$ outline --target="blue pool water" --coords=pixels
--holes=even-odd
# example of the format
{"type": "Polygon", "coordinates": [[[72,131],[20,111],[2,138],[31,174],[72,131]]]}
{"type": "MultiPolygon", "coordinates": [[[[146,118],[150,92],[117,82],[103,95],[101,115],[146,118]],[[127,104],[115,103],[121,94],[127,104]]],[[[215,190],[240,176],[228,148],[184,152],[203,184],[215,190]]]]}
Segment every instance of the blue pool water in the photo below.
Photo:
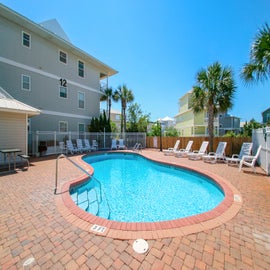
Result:
{"type": "Polygon", "coordinates": [[[126,222],[151,222],[169,220],[181,218],[205,212],[214,208],[224,199],[224,195],[221,189],[209,179],[197,173],[176,167],[163,165],[149,160],[136,154],[126,153],[108,153],[85,157],[84,161],[90,164],[94,169],[94,178],[79,186],[71,188],[71,195],[73,199],[78,206],[91,213],[112,220],[126,222]]]}

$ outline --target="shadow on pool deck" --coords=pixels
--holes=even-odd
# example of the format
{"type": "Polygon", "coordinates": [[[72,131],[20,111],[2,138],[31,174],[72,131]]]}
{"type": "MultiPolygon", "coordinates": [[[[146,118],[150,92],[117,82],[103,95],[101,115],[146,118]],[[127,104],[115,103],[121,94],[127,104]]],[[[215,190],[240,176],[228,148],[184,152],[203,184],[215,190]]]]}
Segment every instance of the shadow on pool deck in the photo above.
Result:
{"type": "MultiPolygon", "coordinates": [[[[1,198],[0,215],[1,219],[0,228],[0,269],[22,269],[23,262],[32,257],[36,260],[32,263],[32,269],[270,269],[270,260],[269,256],[270,248],[270,179],[259,167],[256,174],[251,173],[250,169],[244,169],[244,172],[238,172],[238,168],[230,167],[224,164],[207,164],[200,161],[193,161],[165,156],[157,151],[146,150],[142,152],[147,157],[162,161],[189,166],[215,174],[225,179],[235,187],[241,194],[243,202],[241,209],[234,217],[217,227],[190,234],[154,240],[148,240],[149,250],[146,254],[136,254],[132,248],[133,240],[119,240],[97,235],[81,228],[79,223],[68,222],[56,205],[58,195],[54,195],[55,167],[55,158],[49,157],[30,160],[32,165],[27,171],[18,171],[12,174],[0,175],[0,186],[1,198]]],[[[62,185],[72,179],[82,176],[82,172],[72,166],[65,160],[60,160],[59,178],[62,185]]],[[[79,161],[80,156],[72,156],[72,160],[79,161]]]]}

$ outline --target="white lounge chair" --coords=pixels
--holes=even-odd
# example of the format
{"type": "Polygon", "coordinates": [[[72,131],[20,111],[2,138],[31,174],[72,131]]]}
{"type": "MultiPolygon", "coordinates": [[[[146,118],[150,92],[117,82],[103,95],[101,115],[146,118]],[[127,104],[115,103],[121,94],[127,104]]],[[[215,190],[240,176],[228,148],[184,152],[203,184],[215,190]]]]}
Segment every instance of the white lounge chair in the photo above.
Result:
{"type": "Polygon", "coordinates": [[[117,148],[116,139],[112,139],[111,150],[117,150],[117,148]]]}
{"type": "Polygon", "coordinates": [[[91,146],[88,139],[84,139],[84,143],[85,147],[87,150],[88,151],[94,151],[95,149],[95,148],[91,146]]]}
{"type": "Polygon", "coordinates": [[[192,160],[198,160],[202,158],[202,156],[206,154],[208,145],[210,143],[207,141],[203,141],[199,150],[194,150],[193,152],[189,153],[188,154],[188,158],[192,160]]]}
{"type": "Polygon", "coordinates": [[[98,144],[96,140],[92,140],[92,148],[96,150],[98,149],[98,144]]]}
{"type": "Polygon", "coordinates": [[[177,140],[173,148],[169,148],[164,150],[163,149],[164,155],[173,155],[177,152],[180,142],[180,140],[177,140]]]}
{"type": "Polygon", "coordinates": [[[126,147],[124,144],[124,140],[122,139],[117,140],[119,141],[118,148],[119,149],[125,149],[126,147]]]}
{"type": "Polygon", "coordinates": [[[76,141],[77,149],[81,152],[86,152],[87,150],[84,146],[83,148],[82,140],[80,139],[76,139],[76,141]]]}
{"type": "Polygon", "coordinates": [[[67,140],[66,142],[67,150],[68,153],[72,154],[80,152],[78,148],[73,146],[73,144],[71,140],[67,140]]]}
{"type": "Polygon", "coordinates": [[[65,153],[66,154],[67,153],[67,149],[64,142],[59,142],[59,146],[60,152],[61,154],[65,153]]]}
{"type": "Polygon", "coordinates": [[[244,155],[241,160],[239,164],[239,170],[240,172],[243,166],[244,165],[252,168],[253,172],[256,172],[256,167],[255,169],[256,162],[259,156],[261,149],[262,146],[260,145],[257,150],[257,152],[255,156],[246,156],[244,155]]]}
{"type": "Polygon", "coordinates": [[[191,152],[191,149],[193,142],[194,141],[190,140],[187,145],[185,149],[181,149],[175,152],[175,156],[178,157],[186,157],[188,154],[189,153],[191,152]]]}
{"type": "Polygon", "coordinates": [[[249,156],[251,153],[253,143],[249,142],[244,142],[241,147],[241,149],[239,155],[237,154],[233,154],[232,157],[228,158],[230,157],[226,158],[226,161],[228,165],[230,164],[232,165],[234,164],[238,165],[238,164],[241,160],[244,155],[249,156]]]}
{"type": "Polygon", "coordinates": [[[215,163],[219,160],[224,161],[225,161],[226,157],[225,155],[225,151],[227,144],[227,142],[219,142],[218,146],[217,147],[216,152],[209,152],[207,155],[203,155],[202,157],[204,161],[204,162],[215,163]]]}

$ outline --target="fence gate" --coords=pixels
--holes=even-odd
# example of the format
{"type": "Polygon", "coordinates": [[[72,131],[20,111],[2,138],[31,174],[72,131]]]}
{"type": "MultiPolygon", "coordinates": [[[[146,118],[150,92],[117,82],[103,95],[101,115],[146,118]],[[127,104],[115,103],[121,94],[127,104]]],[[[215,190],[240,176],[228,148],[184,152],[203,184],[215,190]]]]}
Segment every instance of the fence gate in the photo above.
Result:
{"type": "Polygon", "coordinates": [[[258,160],[258,162],[262,168],[266,171],[267,175],[269,175],[270,173],[270,127],[265,127],[267,128],[262,128],[255,130],[253,130],[252,138],[253,146],[253,153],[255,153],[260,144],[262,147],[258,160]]]}

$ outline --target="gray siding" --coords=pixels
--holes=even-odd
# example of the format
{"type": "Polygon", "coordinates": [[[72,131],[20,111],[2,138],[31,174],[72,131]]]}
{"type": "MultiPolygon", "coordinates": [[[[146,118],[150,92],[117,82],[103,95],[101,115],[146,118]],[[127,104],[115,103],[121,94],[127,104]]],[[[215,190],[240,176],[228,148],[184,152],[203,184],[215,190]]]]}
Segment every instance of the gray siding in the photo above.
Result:
{"type": "Polygon", "coordinates": [[[0,85],[10,93],[15,98],[23,102],[41,110],[41,114],[32,119],[31,128],[32,131],[41,130],[58,130],[58,125],[59,121],[67,121],[69,131],[78,131],[78,123],[84,123],[89,126],[91,118],[99,115],[100,107],[100,70],[86,59],[82,59],[75,49],[67,49],[67,45],[60,46],[61,42],[57,42],[49,37],[45,38],[41,35],[37,34],[38,31],[33,32],[26,28],[4,18],[0,16],[1,33],[0,52],[0,85]],[[26,91],[21,89],[21,78],[22,74],[30,76],[31,80],[31,91],[26,91]],[[61,78],[67,80],[68,98],[61,98],[59,93],[60,81],[61,78]],[[22,44],[22,33],[23,31],[31,35],[31,48],[24,47],[22,44]],[[78,108],[78,92],[83,92],[85,95],[85,109],[78,108]],[[84,62],[84,78],[78,77],[78,60],[84,62]],[[61,50],[68,54],[67,65],[59,61],[59,51],[61,50]]]}

